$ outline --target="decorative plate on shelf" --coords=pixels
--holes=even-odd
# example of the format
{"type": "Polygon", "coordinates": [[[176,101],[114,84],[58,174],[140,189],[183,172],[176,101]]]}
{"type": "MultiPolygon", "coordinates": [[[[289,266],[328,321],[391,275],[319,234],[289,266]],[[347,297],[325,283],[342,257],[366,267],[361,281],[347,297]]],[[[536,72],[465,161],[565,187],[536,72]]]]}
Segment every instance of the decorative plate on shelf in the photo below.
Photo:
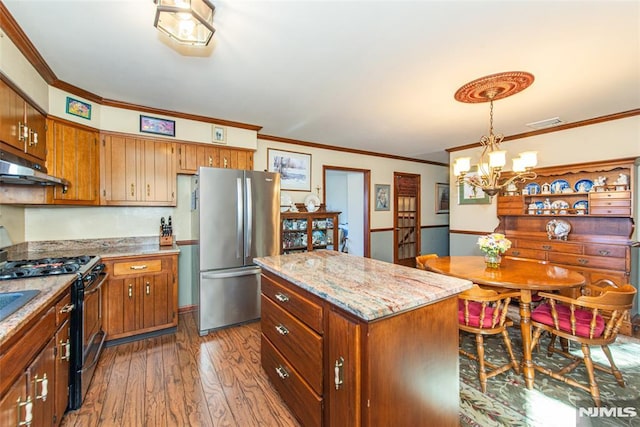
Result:
{"type": "Polygon", "coordinates": [[[586,200],[578,200],[580,201],[576,201],[573,205],[573,208],[576,209],[584,210],[584,214],[588,212],[588,201],[586,200]]]}
{"type": "Polygon", "coordinates": [[[555,201],[551,203],[551,208],[555,210],[566,209],[567,209],[571,206],[566,201],[562,200],[555,200],[555,201]]]}
{"type": "Polygon", "coordinates": [[[319,197],[314,194],[309,194],[309,195],[305,197],[304,203],[306,208],[308,212],[314,212],[318,210],[320,206],[321,203],[319,197]]]}
{"type": "Polygon", "coordinates": [[[577,193],[578,192],[589,192],[593,186],[593,181],[588,179],[582,179],[576,182],[574,187],[577,193]]]}
{"type": "Polygon", "coordinates": [[[527,189],[529,194],[531,195],[540,194],[540,185],[534,182],[528,184],[523,188],[527,189]]]}
{"type": "Polygon", "coordinates": [[[544,207],[544,203],[541,201],[538,201],[534,202],[537,208],[539,209],[543,209],[544,207]]]}
{"type": "Polygon", "coordinates": [[[552,194],[558,194],[562,193],[564,189],[568,188],[572,188],[571,187],[567,180],[561,179],[557,179],[551,183],[551,190],[552,194]]]}
{"type": "Polygon", "coordinates": [[[571,225],[567,221],[560,219],[554,219],[549,221],[546,225],[546,229],[548,236],[550,240],[554,239],[559,240],[566,240],[571,230],[571,225]]]}

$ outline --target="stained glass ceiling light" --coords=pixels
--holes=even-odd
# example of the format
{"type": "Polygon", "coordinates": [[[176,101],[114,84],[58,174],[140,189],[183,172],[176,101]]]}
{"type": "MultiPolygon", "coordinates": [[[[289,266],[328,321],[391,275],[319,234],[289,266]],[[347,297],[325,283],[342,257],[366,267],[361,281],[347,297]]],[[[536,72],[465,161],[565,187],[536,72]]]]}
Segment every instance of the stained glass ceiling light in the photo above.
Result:
{"type": "Polygon", "coordinates": [[[154,0],[157,6],[154,26],[174,40],[179,43],[196,46],[206,46],[210,41],[215,31],[213,24],[213,18],[215,7],[207,0],[154,0]]]}

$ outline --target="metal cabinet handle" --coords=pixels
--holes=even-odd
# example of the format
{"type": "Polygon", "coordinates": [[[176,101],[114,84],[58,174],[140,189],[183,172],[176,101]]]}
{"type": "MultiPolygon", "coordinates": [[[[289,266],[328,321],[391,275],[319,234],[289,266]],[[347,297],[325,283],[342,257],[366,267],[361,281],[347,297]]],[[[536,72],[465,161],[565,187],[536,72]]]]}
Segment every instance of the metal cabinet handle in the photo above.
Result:
{"type": "Polygon", "coordinates": [[[128,297],[131,299],[133,295],[133,286],[131,283],[128,288],[128,297]]]}
{"type": "Polygon", "coordinates": [[[210,157],[209,155],[208,160],[209,167],[212,167],[213,165],[213,159],[211,155],[210,157]]]}
{"type": "Polygon", "coordinates": [[[280,324],[280,325],[275,326],[276,331],[280,334],[284,336],[289,334],[289,330],[284,326],[280,324]]]}
{"type": "Polygon", "coordinates": [[[551,250],[552,248],[552,246],[550,245],[542,245],[542,249],[547,250],[551,250]]]}
{"type": "Polygon", "coordinates": [[[281,293],[277,293],[275,296],[276,299],[280,302],[285,303],[289,301],[289,297],[286,295],[281,293]]]}
{"type": "Polygon", "coordinates": [[[224,168],[228,168],[228,159],[225,157],[223,160],[223,166],[224,168]]]}
{"type": "Polygon", "coordinates": [[[147,184],[147,196],[150,197],[150,184],[147,184]]]}
{"type": "Polygon", "coordinates": [[[71,339],[67,338],[66,342],[61,340],[59,343],[60,345],[60,360],[67,361],[69,361],[70,357],[70,340],[71,339]]]}
{"type": "Polygon", "coordinates": [[[146,295],[150,295],[150,282],[147,282],[145,283],[146,287],[146,295]]]}
{"type": "Polygon", "coordinates": [[[289,374],[284,367],[280,366],[279,366],[275,368],[275,369],[278,375],[281,379],[287,379],[289,376],[289,374]]]}
{"type": "Polygon", "coordinates": [[[520,255],[520,251],[516,250],[512,250],[512,255],[516,256],[520,255]]]}
{"type": "Polygon", "coordinates": [[[334,382],[336,390],[339,390],[341,385],[343,384],[343,372],[344,358],[342,357],[338,357],[340,358],[336,360],[334,368],[334,382]]]}
{"type": "Polygon", "coordinates": [[[577,260],[580,264],[584,265],[588,264],[589,260],[587,259],[582,258],[578,258],[577,260]]]}
{"type": "Polygon", "coordinates": [[[611,254],[612,253],[608,250],[601,250],[600,249],[599,254],[603,256],[607,256],[611,254]]]}
{"type": "Polygon", "coordinates": [[[41,399],[43,402],[47,400],[48,392],[48,383],[47,374],[45,373],[42,378],[39,379],[37,375],[35,376],[34,381],[34,391],[36,391],[35,399],[41,399]],[[37,396],[37,386],[39,382],[41,385],[41,394],[37,396]]]}
{"type": "Polygon", "coordinates": [[[134,196],[135,194],[135,186],[132,182],[131,187],[131,196],[134,196]]]}
{"type": "Polygon", "coordinates": [[[68,313],[74,310],[75,306],[74,304],[70,303],[69,304],[65,304],[59,311],[61,314],[68,313]]]}
{"type": "Polygon", "coordinates": [[[129,267],[131,268],[129,269],[134,270],[143,270],[147,268],[147,265],[133,265],[129,267]]]}
{"type": "Polygon", "coordinates": [[[28,134],[29,130],[27,126],[21,122],[19,120],[18,125],[18,140],[21,141],[26,141],[28,137],[28,134]]]}
{"type": "Polygon", "coordinates": [[[18,414],[20,414],[20,410],[23,406],[25,409],[25,416],[24,421],[20,421],[20,416],[18,416],[18,426],[31,426],[33,415],[32,416],[33,403],[30,396],[28,396],[26,401],[24,402],[21,401],[21,398],[18,398],[17,401],[18,414]]]}

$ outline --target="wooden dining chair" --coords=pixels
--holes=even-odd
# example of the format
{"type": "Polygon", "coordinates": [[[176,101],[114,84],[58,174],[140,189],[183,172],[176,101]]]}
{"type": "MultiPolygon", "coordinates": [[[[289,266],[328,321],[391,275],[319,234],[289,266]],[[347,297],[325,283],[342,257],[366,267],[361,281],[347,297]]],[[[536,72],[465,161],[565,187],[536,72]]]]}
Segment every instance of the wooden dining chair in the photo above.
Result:
{"type": "Polygon", "coordinates": [[[553,370],[534,363],[536,370],[573,386],[589,392],[596,406],[601,406],[599,389],[593,368],[613,375],[620,386],[624,388],[624,380],[614,361],[608,345],[615,341],[620,327],[626,314],[631,307],[637,291],[632,285],[628,284],[620,287],[610,286],[586,286],[584,290],[591,295],[582,295],[575,299],[556,294],[540,292],[544,300],[531,314],[533,333],[531,348],[535,348],[544,330],[552,335],[547,350],[547,356],[551,357],[555,353],[560,354],[571,361],[561,369],[553,370]],[[583,362],[587,371],[588,385],[565,375],[573,370],[583,362]],[[609,362],[609,367],[594,362],[591,357],[590,346],[599,345],[609,362]],[[555,345],[557,337],[566,341],[579,343],[583,356],[570,353],[564,344],[561,349],[555,345]]]}
{"type": "Polygon", "coordinates": [[[476,343],[476,355],[459,348],[459,353],[479,363],[479,379],[482,392],[486,392],[487,379],[511,369],[519,374],[519,365],[515,358],[507,328],[514,323],[506,316],[510,300],[520,295],[518,291],[500,292],[490,289],[485,289],[474,284],[472,288],[465,291],[458,295],[458,312],[459,330],[474,335],[476,343]],[[504,345],[510,361],[502,365],[496,365],[485,360],[484,335],[498,335],[502,335],[504,345]]]}
{"type": "Polygon", "coordinates": [[[426,270],[426,268],[425,264],[428,259],[437,258],[439,254],[432,253],[430,254],[426,254],[418,256],[417,255],[415,259],[416,261],[416,267],[420,269],[426,270]]]}

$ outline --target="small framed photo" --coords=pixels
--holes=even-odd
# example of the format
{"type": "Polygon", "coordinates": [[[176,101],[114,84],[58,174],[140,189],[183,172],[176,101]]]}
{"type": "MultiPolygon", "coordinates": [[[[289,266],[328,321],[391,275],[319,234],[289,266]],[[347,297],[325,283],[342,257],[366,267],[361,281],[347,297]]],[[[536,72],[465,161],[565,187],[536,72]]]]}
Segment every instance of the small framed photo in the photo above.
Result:
{"type": "Polygon", "coordinates": [[[304,191],[311,192],[311,154],[301,153],[267,148],[267,169],[271,172],[279,172],[281,176],[281,190],[304,191]]]}
{"type": "Polygon", "coordinates": [[[226,142],[226,128],[222,126],[217,125],[213,125],[213,134],[212,139],[214,143],[223,144],[227,143],[226,142]]]}
{"type": "Polygon", "coordinates": [[[155,134],[166,136],[175,136],[175,121],[171,120],[151,117],[140,115],[140,132],[155,134]]]}
{"type": "Polygon", "coordinates": [[[459,195],[458,204],[462,205],[469,204],[490,204],[491,202],[490,197],[481,189],[468,183],[467,180],[477,179],[478,175],[477,171],[472,171],[466,174],[464,182],[458,184],[458,191],[459,195]]]}
{"type": "Polygon", "coordinates": [[[91,104],[69,97],[66,97],[66,113],[72,115],[80,117],[89,120],[91,119],[91,104]]]}
{"type": "Polygon", "coordinates": [[[390,198],[391,196],[390,185],[386,184],[375,184],[374,186],[375,202],[374,207],[375,211],[390,211],[390,198]]]}
{"type": "Polygon", "coordinates": [[[449,183],[435,183],[436,188],[435,195],[436,193],[435,208],[436,214],[445,214],[449,213],[449,199],[450,201],[449,192],[449,183]]]}

